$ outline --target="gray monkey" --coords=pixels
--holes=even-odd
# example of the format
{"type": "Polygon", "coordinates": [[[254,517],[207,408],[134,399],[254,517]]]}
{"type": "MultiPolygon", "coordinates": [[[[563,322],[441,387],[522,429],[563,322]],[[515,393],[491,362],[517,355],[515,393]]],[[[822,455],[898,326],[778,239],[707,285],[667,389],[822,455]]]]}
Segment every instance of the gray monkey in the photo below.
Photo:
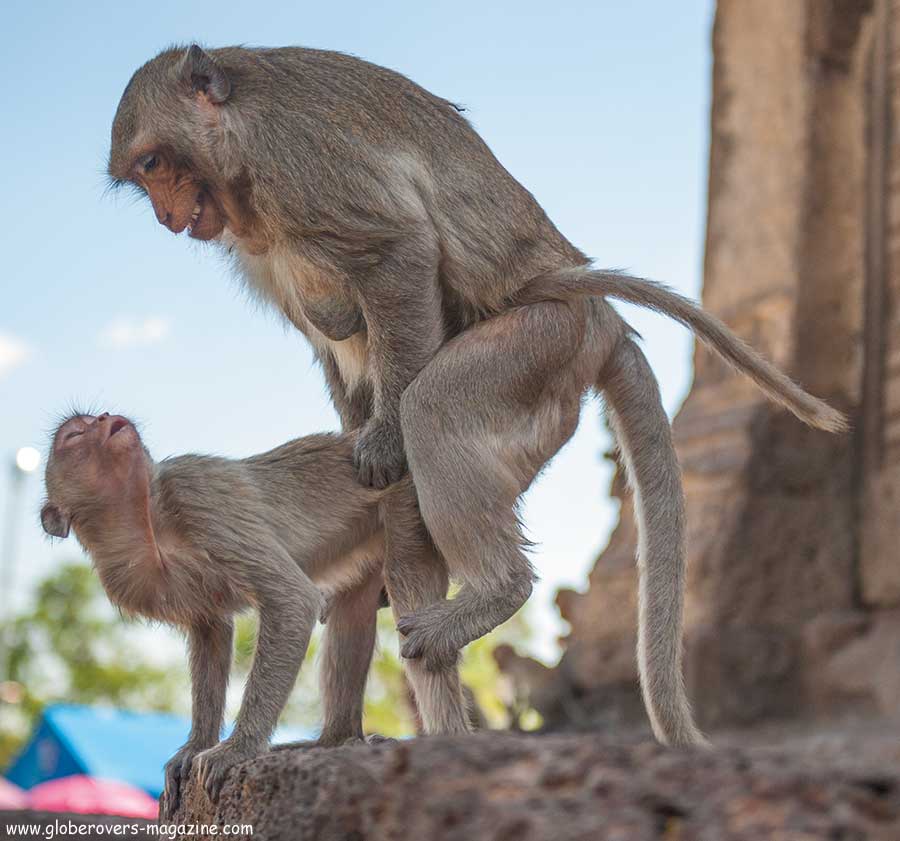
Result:
{"type": "MultiPolygon", "coordinates": [[[[322,660],[322,685],[325,721],[318,745],[330,746],[361,738],[363,694],[375,639],[375,615],[381,599],[383,554],[413,558],[407,584],[421,588],[432,602],[446,595],[447,570],[424,568],[420,543],[428,539],[419,519],[410,482],[405,480],[384,491],[358,484],[351,459],[355,436],[312,435],[244,460],[189,455],[153,462],[132,422],[121,416],[76,414],[62,422],[55,434],[46,470],[47,500],[41,511],[42,526],[52,536],[64,538],[71,528],[90,557],[108,596],[123,612],[172,624],[186,632],[192,681],[192,727],[188,741],[168,763],[161,815],[170,817],[178,804],[182,785],[193,763],[212,798],[216,798],[229,768],[264,751],[295,680],[326,595],[346,608],[328,617],[322,660]],[[232,650],[232,614],[249,606],[259,611],[260,625],[255,657],[233,733],[219,743],[232,650]],[[381,508],[388,497],[394,498],[392,531],[386,539],[381,508]]],[[[431,675],[420,665],[409,673],[417,694],[422,719],[427,732],[468,732],[469,723],[455,666],[431,675]]]]}
{"type": "MultiPolygon", "coordinates": [[[[654,376],[626,326],[602,295],[648,306],[679,319],[806,423],[835,432],[845,426],[841,414],[807,394],[692,303],[648,281],[591,269],[589,260],[558,231],[529,192],[506,171],[455,106],[390,70],[338,53],[300,48],[204,50],[196,45],[166,50],[137,70],[123,93],[112,127],[109,173],[115,183],[132,185],[149,197],[160,224],[225,249],[248,284],[308,337],[323,368],[345,430],[360,430],[353,455],[361,483],[379,488],[399,478],[408,463],[427,529],[453,575],[464,584],[456,600],[436,602],[417,582],[412,564],[388,555],[384,574],[408,658],[438,675],[466,644],[512,614],[530,594],[533,579],[515,511],[516,500],[574,431],[587,390],[602,391],[637,494],[642,578],[639,658],[644,692],[656,736],[670,744],[701,743],[684,695],[680,665],[684,561],[684,514],[680,476],[654,376]]],[[[422,570],[438,565],[432,548],[422,549],[422,570]]],[[[405,516],[385,505],[385,522],[405,516]]]]}

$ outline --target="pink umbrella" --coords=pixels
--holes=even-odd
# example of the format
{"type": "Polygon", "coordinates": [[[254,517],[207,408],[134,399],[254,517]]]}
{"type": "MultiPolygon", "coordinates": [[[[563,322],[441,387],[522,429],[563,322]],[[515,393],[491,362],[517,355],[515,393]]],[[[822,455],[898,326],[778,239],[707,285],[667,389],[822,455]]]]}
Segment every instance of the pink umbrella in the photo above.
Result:
{"type": "Polygon", "coordinates": [[[0,777],[0,809],[7,810],[17,810],[27,808],[27,797],[25,792],[17,786],[0,777]]]}
{"type": "Polygon", "coordinates": [[[75,775],[47,781],[27,791],[28,807],[35,810],[89,814],[105,814],[152,819],[156,819],[158,815],[158,802],[145,792],[128,784],[112,780],[99,779],[83,775],[75,775]]]}

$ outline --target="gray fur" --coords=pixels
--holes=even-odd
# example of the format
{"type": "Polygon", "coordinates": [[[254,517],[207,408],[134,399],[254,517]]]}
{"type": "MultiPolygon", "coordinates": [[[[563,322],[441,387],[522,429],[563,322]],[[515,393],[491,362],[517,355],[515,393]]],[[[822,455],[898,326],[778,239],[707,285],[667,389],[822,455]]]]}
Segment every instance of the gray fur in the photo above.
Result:
{"type": "MultiPolygon", "coordinates": [[[[131,422],[108,416],[76,415],[60,424],[47,464],[47,509],[71,527],[90,556],[110,600],[125,612],[173,624],[187,632],[193,691],[193,721],[190,737],[167,766],[163,815],[170,815],[177,806],[183,780],[195,760],[211,797],[216,797],[230,766],[264,751],[305,656],[310,634],[327,596],[329,605],[322,662],[322,684],[325,718],[319,745],[328,746],[361,739],[363,694],[375,640],[375,616],[382,597],[382,569],[386,541],[398,568],[411,571],[394,589],[395,604],[410,611],[446,596],[447,572],[425,534],[409,480],[382,491],[359,485],[351,459],[356,436],[320,435],[299,439],[258,456],[237,460],[191,454],[153,463],[131,422]],[[232,648],[232,614],[249,607],[259,610],[260,622],[256,654],[233,733],[219,743],[232,648]],[[385,520],[385,508],[405,515],[385,520]],[[112,435],[113,423],[123,430],[112,435]]],[[[427,732],[465,732],[469,726],[454,662],[437,674],[425,675],[419,662],[406,667],[418,694],[427,732]]]]}

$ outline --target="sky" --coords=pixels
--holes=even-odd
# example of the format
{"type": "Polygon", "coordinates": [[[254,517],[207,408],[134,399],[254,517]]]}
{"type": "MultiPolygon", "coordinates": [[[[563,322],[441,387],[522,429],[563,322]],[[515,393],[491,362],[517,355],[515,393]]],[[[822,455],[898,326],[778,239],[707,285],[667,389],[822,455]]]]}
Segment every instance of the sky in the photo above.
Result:
{"type": "MultiPolygon", "coordinates": [[[[17,448],[30,444],[45,453],[53,422],[73,405],[96,407],[140,419],[149,449],[157,457],[192,451],[244,457],[304,434],[337,428],[337,420],[305,339],[251,301],[214,249],[173,235],[156,222],[149,204],[105,193],[109,129],[120,94],[135,68],[171,43],[273,45],[296,44],[351,53],[402,72],[435,93],[468,107],[467,115],[503,164],[533,193],[562,232],[601,266],[626,269],[664,281],[694,297],[700,290],[704,230],[713,0],[541,2],[306,2],[275,0],[198,4],[159,0],[152,4],[97,2],[7,3],[0,5],[0,30],[6,33],[0,59],[0,168],[0,240],[6,268],[0,271],[0,517],[11,503],[11,464],[17,448]]],[[[595,404],[587,407],[577,433],[525,497],[523,514],[541,581],[527,609],[537,633],[531,651],[553,660],[556,636],[565,629],[552,604],[559,586],[584,588],[587,573],[615,523],[618,507],[607,497],[613,467],[601,457],[612,445],[595,404]]],[[[49,543],[40,529],[41,471],[26,478],[21,498],[13,499],[15,549],[12,600],[21,608],[39,578],[80,553],[74,541],[49,543]]],[[[690,388],[692,340],[685,331],[660,317],[621,307],[641,335],[671,416],[690,388]]],[[[0,521],[0,548],[10,541],[9,515],[0,521]]]]}

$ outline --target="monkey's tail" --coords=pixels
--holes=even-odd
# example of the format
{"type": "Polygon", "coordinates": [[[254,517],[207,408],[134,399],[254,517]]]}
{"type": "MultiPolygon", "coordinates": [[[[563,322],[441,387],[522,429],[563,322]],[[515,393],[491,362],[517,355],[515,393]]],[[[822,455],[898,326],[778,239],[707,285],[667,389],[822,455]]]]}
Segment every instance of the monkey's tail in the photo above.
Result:
{"type": "Polygon", "coordinates": [[[605,395],[608,414],[632,489],[639,538],[637,557],[639,577],[638,663],[642,693],[654,733],[662,743],[675,746],[704,745],[708,743],[693,721],[682,674],[682,624],[685,581],[685,523],[684,500],[680,472],[672,440],[670,424],[661,403],[657,381],[643,353],[630,337],[620,341],[598,385],[605,395]]]}
{"type": "Polygon", "coordinates": [[[610,297],[648,308],[672,318],[690,329],[704,342],[735,368],[749,376],[772,401],[785,407],[809,426],[832,432],[841,432],[848,428],[847,418],[841,413],[803,389],[755,350],[739,338],[722,322],[689,299],[659,283],[610,270],[598,270],[585,266],[555,272],[538,277],[517,293],[515,303],[532,303],[544,300],[564,300],[583,295],[610,297]]]}

